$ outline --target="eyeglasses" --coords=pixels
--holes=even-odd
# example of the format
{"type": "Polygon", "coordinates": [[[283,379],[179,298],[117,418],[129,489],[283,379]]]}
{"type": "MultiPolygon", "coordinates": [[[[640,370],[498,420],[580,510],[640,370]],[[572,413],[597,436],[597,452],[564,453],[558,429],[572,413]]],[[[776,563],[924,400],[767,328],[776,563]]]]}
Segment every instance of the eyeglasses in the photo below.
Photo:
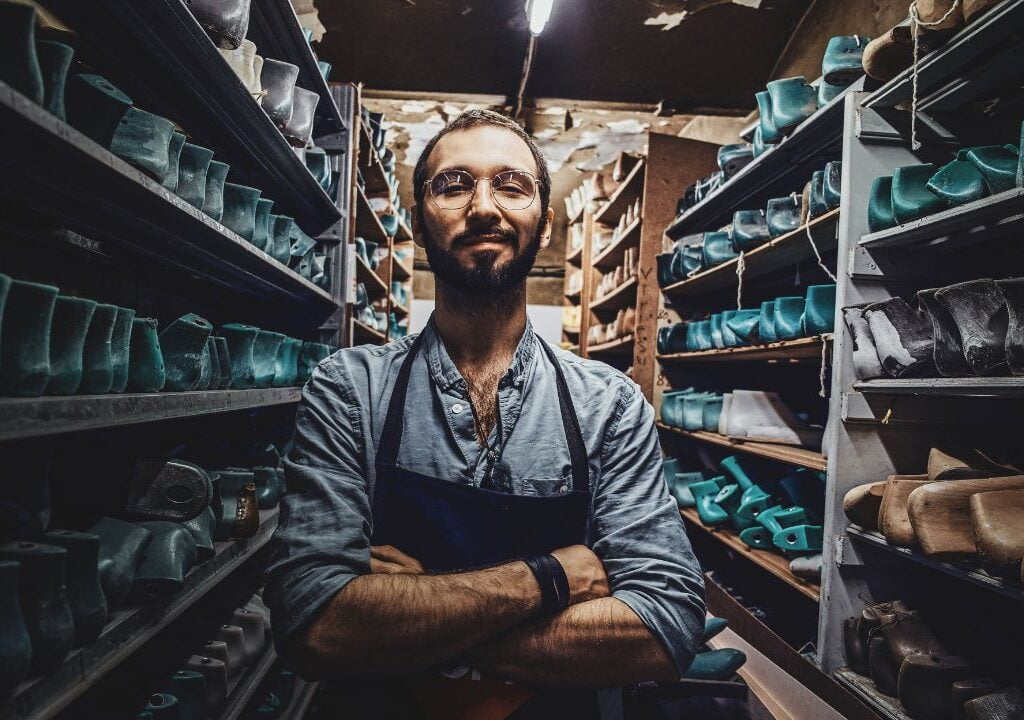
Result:
{"type": "Polygon", "coordinates": [[[487,181],[490,185],[491,193],[495,203],[504,209],[514,211],[523,210],[531,206],[536,197],[537,182],[534,176],[528,172],[517,170],[504,171],[490,178],[476,178],[468,172],[460,170],[441,171],[427,182],[432,199],[438,208],[444,210],[457,210],[465,208],[471,203],[478,184],[487,181]]]}

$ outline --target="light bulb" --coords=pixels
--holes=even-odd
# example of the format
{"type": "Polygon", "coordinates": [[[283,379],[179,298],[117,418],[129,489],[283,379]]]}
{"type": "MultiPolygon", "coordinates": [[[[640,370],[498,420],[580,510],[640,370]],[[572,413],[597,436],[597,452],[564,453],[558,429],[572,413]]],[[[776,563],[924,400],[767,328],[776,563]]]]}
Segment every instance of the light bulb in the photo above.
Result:
{"type": "Polygon", "coordinates": [[[535,36],[539,36],[543,31],[550,17],[554,0],[531,0],[528,3],[528,8],[530,31],[535,36]]]}

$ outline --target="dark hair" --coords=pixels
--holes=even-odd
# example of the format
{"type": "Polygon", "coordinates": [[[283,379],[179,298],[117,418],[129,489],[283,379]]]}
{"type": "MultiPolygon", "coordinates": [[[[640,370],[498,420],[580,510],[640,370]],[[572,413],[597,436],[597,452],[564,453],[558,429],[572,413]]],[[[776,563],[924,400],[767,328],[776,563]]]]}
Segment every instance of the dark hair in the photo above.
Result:
{"type": "Polygon", "coordinates": [[[542,222],[547,222],[544,218],[550,202],[551,179],[546,161],[533,138],[517,123],[504,115],[485,109],[476,109],[463,112],[450,122],[429,141],[418,159],[414,170],[413,181],[414,198],[420,213],[423,207],[428,159],[434,147],[441,138],[452,132],[485,125],[490,125],[507,129],[515,134],[525,142],[534,158],[537,168],[537,177],[541,206],[542,222]]]}

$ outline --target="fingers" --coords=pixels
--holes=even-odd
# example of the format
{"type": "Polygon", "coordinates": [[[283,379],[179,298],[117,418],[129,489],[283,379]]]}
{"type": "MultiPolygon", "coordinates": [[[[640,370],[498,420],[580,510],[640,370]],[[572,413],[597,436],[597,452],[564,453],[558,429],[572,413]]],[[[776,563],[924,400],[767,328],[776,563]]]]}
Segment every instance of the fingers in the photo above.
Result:
{"type": "Polygon", "coordinates": [[[382,545],[378,546],[371,546],[371,559],[375,559],[383,562],[397,565],[403,568],[402,572],[420,574],[424,574],[425,570],[421,563],[413,557],[390,545],[382,545]]]}
{"type": "Polygon", "coordinates": [[[399,564],[375,559],[371,556],[370,565],[371,573],[376,574],[411,574],[411,571],[399,564]]]}

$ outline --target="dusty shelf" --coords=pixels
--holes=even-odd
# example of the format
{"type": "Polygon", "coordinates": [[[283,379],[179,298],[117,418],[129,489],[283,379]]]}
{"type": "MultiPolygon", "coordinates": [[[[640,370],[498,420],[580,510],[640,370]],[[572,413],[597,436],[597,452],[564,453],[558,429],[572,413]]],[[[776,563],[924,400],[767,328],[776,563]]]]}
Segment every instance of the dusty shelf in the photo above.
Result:
{"type": "Polygon", "coordinates": [[[698,441],[725,447],[738,452],[759,456],[818,471],[827,470],[827,461],[819,452],[794,446],[734,440],[720,434],[703,431],[689,431],[669,426],[659,421],[656,426],[663,431],[698,441]]]}
{"type": "Polygon", "coordinates": [[[668,363],[677,362],[720,362],[753,361],[783,362],[807,359],[821,359],[824,346],[832,342],[832,334],[804,338],[761,345],[669,354],[660,354],[656,356],[659,361],[668,363]]]}

